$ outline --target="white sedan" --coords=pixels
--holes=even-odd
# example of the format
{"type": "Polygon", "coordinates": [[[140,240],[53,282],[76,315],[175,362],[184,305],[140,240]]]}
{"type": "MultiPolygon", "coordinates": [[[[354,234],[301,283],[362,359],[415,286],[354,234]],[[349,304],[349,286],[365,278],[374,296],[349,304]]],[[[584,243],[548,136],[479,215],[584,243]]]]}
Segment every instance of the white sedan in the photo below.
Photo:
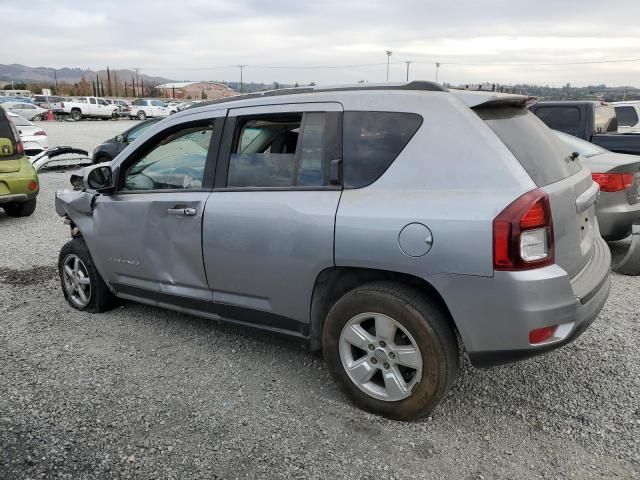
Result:
{"type": "Polygon", "coordinates": [[[46,132],[39,127],[22,117],[10,112],[6,112],[9,118],[17,129],[24,147],[25,154],[30,157],[34,156],[48,149],[48,138],[46,132]]]}
{"type": "Polygon", "coordinates": [[[28,120],[41,120],[46,117],[47,110],[36,105],[30,103],[24,102],[6,102],[1,105],[7,111],[18,115],[28,120]]]}

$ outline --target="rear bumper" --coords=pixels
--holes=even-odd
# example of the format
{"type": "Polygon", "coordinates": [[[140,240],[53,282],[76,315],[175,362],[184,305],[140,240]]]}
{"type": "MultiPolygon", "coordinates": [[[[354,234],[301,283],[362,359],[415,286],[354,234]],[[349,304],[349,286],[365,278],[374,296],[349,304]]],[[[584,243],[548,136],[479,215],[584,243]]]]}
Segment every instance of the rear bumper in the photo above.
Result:
{"type": "Polygon", "coordinates": [[[429,279],[442,296],[449,309],[459,331],[472,364],[478,367],[486,367],[508,363],[538,355],[563,346],[578,337],[597,317],[609,296],[611,256],[608,247],[602,238],[597,237],[594,244],[594,255],[582,272],[572,282],[566,272],[557,265],[521,272],[496,272],[492,278],[464,276],[438,275],[429,279]],[[543,344],[531,345],[528,337],[530,330],[553,325],[562,325],[562,335],[543,344]]]}
{"type": "Polygon", "coordinates": [[[601,235],[608,240],[618,240],[626,237],[631,234],[632,223],[640,221],[640,202],[630,205],[624,196],[619,196],[621,200],[617,203],[610,203],[602,201],[598,204],[596,212],[601,235]]]}
{"type": "Polygon", "coordinates": [[[0,205],[4,204],[17,202],[18,203],[22,203],[27,201],[30,199],[29,195],[25,194],[13,194],[11,195],[0,195],[0,205]]]}

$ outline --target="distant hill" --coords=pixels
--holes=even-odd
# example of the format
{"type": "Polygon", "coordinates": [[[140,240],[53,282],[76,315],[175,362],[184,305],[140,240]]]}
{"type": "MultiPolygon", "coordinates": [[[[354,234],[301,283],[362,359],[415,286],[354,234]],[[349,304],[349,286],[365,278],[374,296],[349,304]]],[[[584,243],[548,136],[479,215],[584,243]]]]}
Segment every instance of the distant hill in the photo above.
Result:
{"type": "MultiPolygon", "coordinates": [[[[83,75],[87,81],[95,80],[96,75],[106,78],[106,70],[92,71],[94,70],[75,68],[65,68],[57,69],[46,67],[30,67],[18,64],[6,65],[0,64],[0,83],[14,81],[18,81],[28,83],[36,83],[47,82],[53,84],[54,80],[54,70],[57,77],[58,82],[66,82],[71,84],[78,83],[81,79],[83,75]]],[[[140,74],[139,77],[143,82],[149,86],[174,81],[170,79],[140,74]]],[[[119,80],[124,81],[129,81],[135,75],[134,71],[126,69],[120,70],[110,70],[111,74],[116,74],[119,80]]]]}

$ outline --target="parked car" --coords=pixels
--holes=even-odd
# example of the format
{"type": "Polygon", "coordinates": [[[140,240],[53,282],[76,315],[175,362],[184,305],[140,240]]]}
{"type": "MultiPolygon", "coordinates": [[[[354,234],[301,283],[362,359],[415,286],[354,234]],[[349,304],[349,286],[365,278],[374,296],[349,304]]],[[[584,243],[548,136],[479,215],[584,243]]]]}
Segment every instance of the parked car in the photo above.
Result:
{"type": "Polygon", "coordinates": [[[166,117],[177,112],[177,108],[169,106],[163,102],[158,100],[137,99],[132,102],[131,109],[129,113],[129,116],[136,118],[140,120],[144,120],[149,117],[166,117]]]}
{"type": "Polygon", "coordinates": [[[618,131],[621,133],[640,133],[640,101],[627,101],[625,102],[614,102],[610,105],[614,107],[618,124],[618,131]]]}
{"type": "Polygon", "coordinates": [[[24,118],[28,120],[35,120],[37,121],[42,120],[47,113],[47,110],[33,104],[24,102],[6,102],[1,104],[4,109],[15,114],[19,115],[24,118]]]}
{"type": "Polygon", "coordinates": [[[45,131],[24,118],[11,112],[7,112],[7,115],[10,121],[14,124],[22,143],[24,153],[30,157],[37,155],[48,148],[48,137],[45,131]]]}
{"type": "Polygon", "coordinates": [[[69,100],[65,97],[59,96],[35,95],[33,98],[33,103],[41,108],[48,109],[52,108],[52,104],[57,103],[63,102],[69,100]]]}
{"type": "Polygon", "coordinates": [[[576,152],[580,161],[591,170],[593,180],[600,185],[600,198],[595,208],[601,235],[608,241],[621,240],[632,233],[632,223],[640,221],[640,156],[614,153],[578,138],[555,130],[556,135],[563,141],[572,152],[576,152]]]}
{"type": "Polygon", "coordinates": [[[12,102],[16,102],[33,103],[31,98],[27,97],[4,96],[0,96],[0,104],[12,102]]]}
{"type": "Polygon", "coordinates": [[[614,108],[605,102],[583,101],[541,101],[529,107],[532,112],[551,128],[582,139],[600,146],[612,152],[640,155],[640,135],[626,135],[618,134],[618,124],[614,108]]]}
{"type": "Polygon", "coordinates": [[[67,115],[73,120],[78,121],[84,118],[92,118],[109,119],[118,116],[119,107],[117,105],[109,104],[103,99],[98,97],[78,97],[70,101],[66,101],[52,104],[51,109],[57,115],[67,115]]]}
{"type": "Polygon", "coordinates": [[[37,199],[36,198],[39,192],[39,180],[36,172],[24,152],[24,148],[14,124],[9,120],[9,116],[13,115],[0,108],[0,208],[4,209],[6,214],[13,217],[29,216],[35,211],[37,199]]]}
{"type": "Polygon", "coordinates": [[[139,136],[160,120],[158,117],[140,122],[117,136],[109,139],[96,147],[93,152],[93,163],[99,163],[113,160],[117,155],[139,136]]]}
{"type": "Polygon", "coordinates": [[[473,91],[449,91],[431,82],[326,88],[317,87],[243,96],[184,111],[146,131],[111,163],[88,167],[70,179],[77,190],[57,193],[55,210],[69,220],[74,238],[61,249],[58,263],[63,293],[72,308],[102,313],[124,298],[218,320],[254,326],[304,339],[315,350],[322,349],[331,373],[358,406],[392,418],[411,419],[433,410],[455,379],[459,360],[458,334],[473,365],[484,366],[506,363],[546,352],[572,341],[595,320],[610,291],[610,252],[598,231],[595,210],[598,188],[586,167],[570,159],[572,152],[525,107],[525,96],[473,91]]]}

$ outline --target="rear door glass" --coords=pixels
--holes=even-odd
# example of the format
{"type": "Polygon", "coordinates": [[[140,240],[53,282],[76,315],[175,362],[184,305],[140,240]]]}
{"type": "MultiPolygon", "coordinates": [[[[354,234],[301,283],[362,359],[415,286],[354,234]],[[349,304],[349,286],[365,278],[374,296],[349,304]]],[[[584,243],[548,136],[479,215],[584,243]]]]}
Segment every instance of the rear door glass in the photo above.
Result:
{"type": "Polygon", "coordinates": [[[559,181],[576,173],[582,168],[580,163],[571,159],[571,150],[539,119],[526,109],[512,106],[498,106],[473,109],[487,124],[513,154],[537,185],[541,187],[559,181]]]}

